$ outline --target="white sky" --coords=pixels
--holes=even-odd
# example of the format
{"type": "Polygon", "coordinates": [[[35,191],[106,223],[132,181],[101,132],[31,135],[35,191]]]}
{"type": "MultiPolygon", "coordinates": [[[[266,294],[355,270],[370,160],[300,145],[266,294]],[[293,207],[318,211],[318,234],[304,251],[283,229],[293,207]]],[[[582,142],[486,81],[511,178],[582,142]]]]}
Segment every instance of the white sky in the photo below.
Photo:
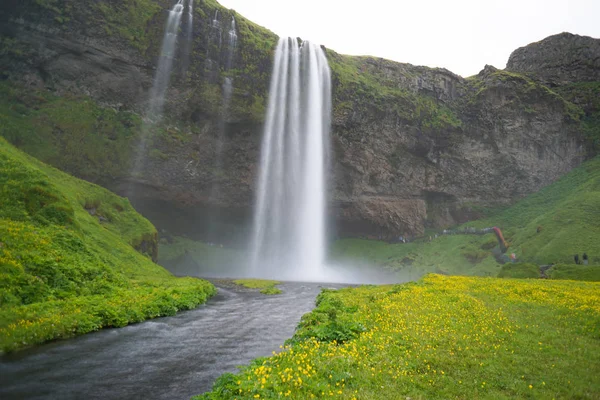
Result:
{"type": "Polygon", "coordinates": [[[267,28],[281,36],[293,36],[314,41],[343,54],[376,56],[402,62],[433,67],[443,67],[465,77],[477,74],[487,63],[503,69],[511,52],[517,48],[563,31],[600,38],[600,0],[478,0],[416,0],[412,1],[388,0],[217,0],[225,7],[233,9],[254,22],[267,28]]]}

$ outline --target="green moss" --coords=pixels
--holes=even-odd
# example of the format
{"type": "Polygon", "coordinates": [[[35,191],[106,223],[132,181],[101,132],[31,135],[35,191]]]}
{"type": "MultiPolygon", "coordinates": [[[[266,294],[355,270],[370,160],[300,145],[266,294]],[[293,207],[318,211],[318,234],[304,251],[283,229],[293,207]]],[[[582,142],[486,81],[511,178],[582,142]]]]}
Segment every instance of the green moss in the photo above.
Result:
{"type": "Polygon", "coordinates": [[[157,233],[152,224],[135,212],[129,202],[97,186],[77,179],[44,164],[22,153],[0,137],[0,351],[10,351],[51,340],[86,333],[108,326],[120,326],[163,315],[171,315],[178,310],[191,308],[205,301],[216,289],[207,282],[196,279],[176,279],[149,258],[155,254],[141,255],[134,247],[149,250],[156,249],[157,233]]]}
{"type": "MultiPolygon", "coordinates": [[[[380,72],[377,64],[390,62],[369,57],[361,57],[340,55],[328,49],[327,53],[332,74],[334,90],[334,113],[340,115],[351,110],[370,111],[374,118],[380,113],[393,113],[406,122],[415,124],[425,131],[448,134],[462,126],[462,122],[456,113],[446,105],[432,97],[415,93],[406,89],[401,88],[399,84],[380,72]]],[[[405,74],[404,78],[416,79],[410,73],[397,71],[397,74],[405,74]]]]}
{"type": "Polygon", "coordinates": [[[0,84],[0,135],[26,152],[43,161],[84,178],[95,181],[100,181],[109,177],[115,178],[123,176],[129,169],[132,151],[132,146],[140,131],[142,123],[140,117],[134,113],[117,111],[99,107],[92,99],[81,96],[71,96],[57,97],[45,91],[29,91],[21,87],[4,82],[0,84]]]}
{"type": "Polygon", "coordinates": [[[579,82],[555,88],[554,90],[561,94],[564,98],[580,107],[584,113],[581,119],[583,124],[583,133],[589,141],[592,147],[596,152],[600,152],[600,82],[579,82]]]}
{"type": "Polygon", "coordinates": [[[162,9],[156,1],[150,0],[135,0],[137,1],[113,2],[115,1],[101,2],[97,2],[93,5],[96,17],[103,26],[107,34],[112,35],[117,35],[121,38],[126,40],[133,46],[144,53],[150,45],[150,39],[148,33],[149,23],[162,9]]]}
{"type": "Polygon", "coordinates": [[[479,101],[481,95],[492,89],[504,86],[510,87],[515,92],[510,101],[515,102],[527,114],[535,114],[537,105],[541,99],[546,99],[551,101],[562,109],[566,121],[579,123],[584,114],[583,110],[578,105],[574,104],[557,91],[537,82],[525,75],[504,70],[496,70],[484,78],[478,76],[472,77],[466,80],[471,89],[471,96],[468,102],[472,105],[479,101]]]}

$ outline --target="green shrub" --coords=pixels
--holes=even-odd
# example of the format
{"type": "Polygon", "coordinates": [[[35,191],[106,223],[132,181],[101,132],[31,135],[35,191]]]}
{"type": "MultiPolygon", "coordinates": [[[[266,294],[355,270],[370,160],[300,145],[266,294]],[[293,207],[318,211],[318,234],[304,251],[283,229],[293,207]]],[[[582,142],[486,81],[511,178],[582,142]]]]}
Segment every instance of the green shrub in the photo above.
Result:
{"type": "Polygon", "coordinates": [[[538,265],[527,263],[517,263],[513,264],[511,263],[509,264],[504,264],[501,269],[498,275],[499,278],[516,278],[520,279],[535,278],[540,278],[540,270],[538,265]]]}

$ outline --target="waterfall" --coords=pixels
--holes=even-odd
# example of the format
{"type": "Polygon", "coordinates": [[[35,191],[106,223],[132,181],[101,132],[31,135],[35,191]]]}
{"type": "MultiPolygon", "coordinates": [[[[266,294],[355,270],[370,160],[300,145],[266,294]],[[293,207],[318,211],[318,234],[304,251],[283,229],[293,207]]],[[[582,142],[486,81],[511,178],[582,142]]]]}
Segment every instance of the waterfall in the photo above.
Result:
{"type": "Polygon", "coordinates": [[[155,77],[153,86],[151,90],[149,113],[151,118],[159,120],[163,110],[166,90],[169,84],[171,72],[175,55],[177,39],[184,7],[183,0],[179,0],[169,12],[162,44],[160,57],[155,77]]]}
{"type": "Polygon", "coordinates": [[[318,45],[306,41],[300,46],[295,38],[281,38],[276,49],[273,74],[271,79],[268,105],[261,150],[259,173],[254,216],[254,230],[251,244],[252,258],[252,275],[289,279],[316,280],[322,275],[325,259],[326,160],[328,156],[331,107],[331,83],[330,72],[325,54],[318,45]]]}
{"type": "Polygon", "coordinates": [[[219,11],[215,9],[215,14],[211,24],[212,30],[217,32],[218,38],[218,48],[220,48],[221,47],[222,37],[220,26],[219,15],[219,11]]]}
{"type": "Polygon", "coordinates": [[[186,75],[189,65],[190,54],[193,43],[193,20],[194,2],[193,0],[189,0],[188,5],[187,13],[187,17],[185,23],[185,40],[182,52],[181,59],[181,66],[180,70],[181,76],[185,79],[186,75]]]}
{"type": "MultiPolygon", "coordinates": [[[[229,112],[231,100],[233,92],[233,77],[225,77],[222,86],[222,98],[221,113],[218,124],[218,136],[215,149],[214,169],[213,173],[210,196],[210,202],[213,206],[219,203],[221,194],[221,186],[220,181],[222,178],[222,171],[225,166],[223,157],[226,141],[226,124],[229,117],[229,112]]],[[[233,59],[237,43],[237,36],[234,17],[232,17],[231,27],[229,31],[228,53],[226,63],[224,67],[224,72],[228,72],[233,67],[233,59]]],[[[214,207],[214,209],[211,213],[208,222],[209,231],[211,235],[211,240],[221,240],[219,237],[220,234],[217,221],[220,216],[220,211],[218,207],[214,207]]]]}
{"type": "MultiPolygon", "coordinates": [[[[165,95],[170,82],[171,73],[176,50],[177,39],[183,11],[184,7],[183,0],[179,0],[169,12],[167,19],[157,68],[150,94],[149,102],[147,110],[147,116],[149,120],[143,124],[140,137],[140,141],[137,147],[132,165],[132,175],[138,175],[142,173],[144,163],[147,150],[148,137],[151,124],[161,119],[165,100],[165,95]]],[[[133,189],[128,190],[128,197],[133,196],[133,189]]]]}
{"type": "Polygon", "coordinates": [[[189,0],[188,11],[188,36],[192,36],[191,35],[193,24],[193,10],[194,2],[193,0],[189,0]]]}
{"type": "Polygon", "coordinates": [[[226,69],[228,70],[232,68],[233,60],[234,53],[237,46],[237,39],[238,39],[236,31],[236,24],[235,19],[232,15],[231,27],[228,33],[229,37],[228,50],[228,55],[226,69]]]}

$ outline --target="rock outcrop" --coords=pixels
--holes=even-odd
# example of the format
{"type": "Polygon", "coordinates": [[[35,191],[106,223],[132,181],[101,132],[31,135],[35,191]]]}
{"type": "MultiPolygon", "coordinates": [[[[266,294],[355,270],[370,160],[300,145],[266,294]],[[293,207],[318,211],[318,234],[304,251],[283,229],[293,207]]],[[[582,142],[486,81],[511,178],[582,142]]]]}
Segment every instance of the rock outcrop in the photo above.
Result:
{"type": "MultiPolygon", "coordinates": [[[[19,136],[18,123],[0,132],[32,154],[74,174],[126,193],[131,186],[141,208],[148,207],[148,215],[156,213],[153,204],[164,214],[168,204],[180,214],[193,209],[196,229],[222,227],[223,236],[231,236],[232,226],[243,232],[251,211],[262,124],[276,35],[209,0],[198,3],[195,12],[194,37],[188,62],[177,64],[167,96],[164,123],[151,128],[151,145],[140,174],[131,175],[129,164],[121,158],[103,157],[90,172],[80,167],[98,159],[91,148],[69,156],[69,163],[54,155],[68,152],[78,127],[45,111],[45,105],[31,100],[33,94],[51,92],[63,108],[74,102],[89,101],[116,112],[115,124],[88,133],[107,135],[106,146],[135,151],[138,135],[147,124],[142,122],[155,69],[166,12],[172,3],[162,0],[90,2],[9,0],[0,7],[1,43],[0,70],[12,102],[37,113],[42,123],[52,125],[51,132],[34,144],[19,136]],[[224,72],[228,48],[219,38],[229,28],[223,23],[217,29],[212,22],[217,8],[222,22],[235,15],[240,30],[232,70],[224,72]],[[229,112],[222,121],[222,84],[226,76],[233,78],[235,87],[229,112]],[[220,129],[225,131],[222,168],[214,167],[220,129]]],[[[479,217],[479,208],[508,204],[551,183],[597,151],[582,119],[598,111],[595,102],[560,92],[561,85],[576,82],[597,82],[599,40],[564,33],[515,51],[505,72],[486,65],[479,75],[465,79],[444,69],[426,68],[369,57],[348,57],[327,49],[334,90],[332,144],[331,207],[339,235],[386,237],[423,234],[425,226],[443,227],[479,217]],[[547,42],[559,48],[557,55],[546,52],[547,42]]]]}
{"type": "Polygon", "coordinates": [[[510,55],[506,69],[510,71],[525,74],[530,74],[551,87],[561,86],[578,82],[600,82],[600,40],[585,36],[576,35],[564,32],[560,34],[554,35],[516,50],[510,55]]]}

